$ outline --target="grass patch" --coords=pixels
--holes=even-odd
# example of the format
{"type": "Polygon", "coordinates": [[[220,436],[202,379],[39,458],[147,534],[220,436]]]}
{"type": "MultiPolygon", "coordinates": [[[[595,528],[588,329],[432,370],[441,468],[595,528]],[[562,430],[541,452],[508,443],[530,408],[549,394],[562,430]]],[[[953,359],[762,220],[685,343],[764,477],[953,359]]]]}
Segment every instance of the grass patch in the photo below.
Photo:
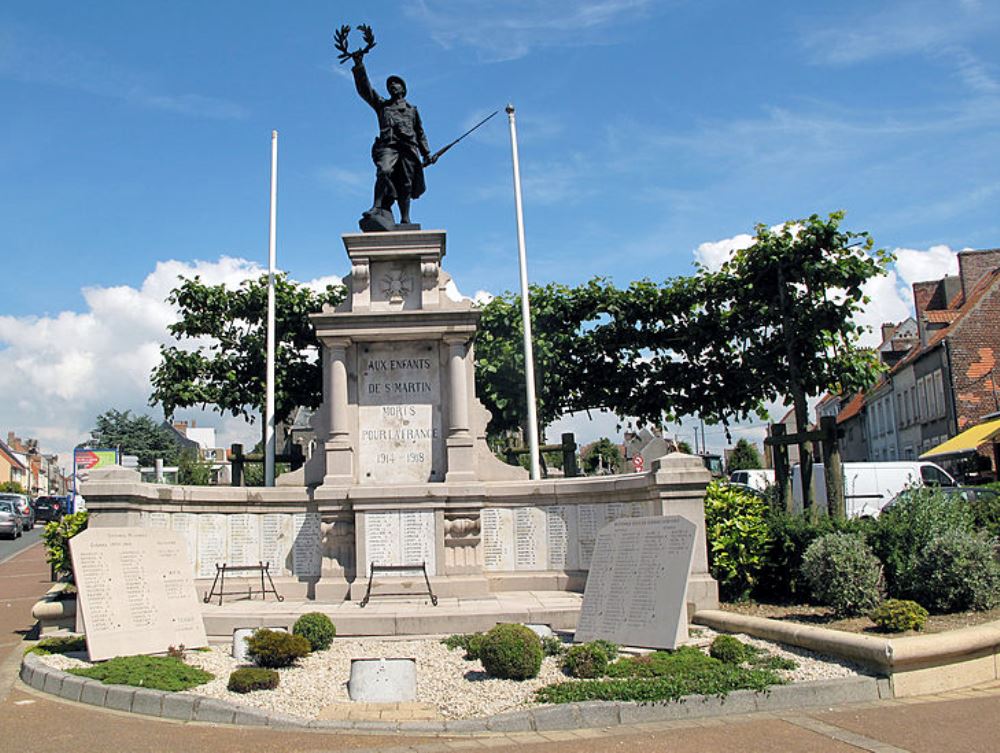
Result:
{"type": "Polygon", "coordinates": [[[213,675],[173,657],[129,656],[131,657],[116,657],[100,664],[85,668],[69,669],[69,673],[98,680],[105,684],[125,685],[167,691],[180,691],[204,684],[214,679],[213,675]]]}
{"type": "Polygon", "coordinates": [[[32,653],[40,655],[59,654],[65,654],[73,652],[78,652],[86,650],[85,636],[58,636],[43,639],[33,646],[28,648],[25,653],[32,653]]]}
{"type": "Polygon", "coordinates": [[[706,655],[695,647],[682,647],[672,652],[659,651],[644,656],[623,658],[609,665],[604,678],[561,683],[547,686],[536,691],[536,700],[543,703],[562,703],[595,700],[608,700],[646,702],[662,702],[675,701],[687,695],[700,695],[724,697],[733,690],[745,689],[761,691],[784,682],[773,670],[761,667],[747,667],[727,664],[706,655]]]}

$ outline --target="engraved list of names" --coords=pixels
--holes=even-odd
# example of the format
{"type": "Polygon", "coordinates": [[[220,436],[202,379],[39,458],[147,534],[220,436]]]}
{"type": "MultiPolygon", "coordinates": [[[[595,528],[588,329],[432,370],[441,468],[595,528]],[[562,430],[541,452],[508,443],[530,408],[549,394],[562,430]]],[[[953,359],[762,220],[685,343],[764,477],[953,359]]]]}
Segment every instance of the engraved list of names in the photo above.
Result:
{"type": "Polygon", "coordinates": [[[441,383],[437,348],[427,343],[365,344],[358,349],[359,365],[359,460],[360,482],[364,484],[404,484],[443,480],[444,458],[440,403],[441,383]]]}

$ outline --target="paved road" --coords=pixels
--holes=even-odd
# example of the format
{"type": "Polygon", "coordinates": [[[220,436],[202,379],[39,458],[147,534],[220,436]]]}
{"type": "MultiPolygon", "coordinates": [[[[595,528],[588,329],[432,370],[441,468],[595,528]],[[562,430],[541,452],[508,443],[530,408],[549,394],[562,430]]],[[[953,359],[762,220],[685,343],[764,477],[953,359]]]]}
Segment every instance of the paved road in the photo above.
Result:
{"type": "Polygon", "coordinates": [[[24,532],[22,536],[14,540],[0,539],[0,564],[19,552],[28,548],[41,540],[41,534],[44,527],[44,523],[36,524],[32,530],[24,532]]]}
{"type": "Polygon", "coordinates": [[[1000,682],[972,690],[929,697],[779,714],[754,714],[693,721],[660,723],[605,730],[515,734],[463,739],[275,731],[149,719],[57,700],[27,688],[16,678],[25,634],[31,627],[30,608],[50,584],[41,547],[32,547],[0,565],[0,753],[110,753],[120,751],[143,753],[261,753],[357,751],[391,753],[442,753],[455,750],[527,751],[531,753],[603,753],[610,750],[631,753],[854,753],[994,753],[1000,750],[995,721],[1000,718],[1000,682]]]}

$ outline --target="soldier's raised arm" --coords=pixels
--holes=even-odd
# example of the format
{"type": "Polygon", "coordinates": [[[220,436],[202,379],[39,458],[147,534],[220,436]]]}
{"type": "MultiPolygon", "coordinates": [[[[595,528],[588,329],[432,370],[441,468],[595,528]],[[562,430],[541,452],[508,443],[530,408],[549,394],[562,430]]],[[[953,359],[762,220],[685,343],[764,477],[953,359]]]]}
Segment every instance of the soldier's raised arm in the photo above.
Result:
{"type": "Polygon", "coordinates": [[[360,96],[373,108],[377,110],[384,101],[382,97],[375,91],[371,84],[362,60],[363,56],[356,53],[357,57],[354,57],[355,62],[352,68],[352,73],[354,77],[356,88],[360,96]]]}

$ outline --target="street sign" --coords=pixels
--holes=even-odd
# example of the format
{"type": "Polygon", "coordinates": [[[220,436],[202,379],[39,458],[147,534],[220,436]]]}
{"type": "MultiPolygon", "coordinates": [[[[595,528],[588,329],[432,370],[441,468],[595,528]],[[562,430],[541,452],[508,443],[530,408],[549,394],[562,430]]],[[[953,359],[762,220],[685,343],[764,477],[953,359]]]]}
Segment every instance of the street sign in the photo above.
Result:
{"type": "Polygon", "coordinates": [[[639,473],[643,472],[644,468],[644,460],[641,454],[637,454],[633,456],[632,460],[635,472],[639,473]]]}

